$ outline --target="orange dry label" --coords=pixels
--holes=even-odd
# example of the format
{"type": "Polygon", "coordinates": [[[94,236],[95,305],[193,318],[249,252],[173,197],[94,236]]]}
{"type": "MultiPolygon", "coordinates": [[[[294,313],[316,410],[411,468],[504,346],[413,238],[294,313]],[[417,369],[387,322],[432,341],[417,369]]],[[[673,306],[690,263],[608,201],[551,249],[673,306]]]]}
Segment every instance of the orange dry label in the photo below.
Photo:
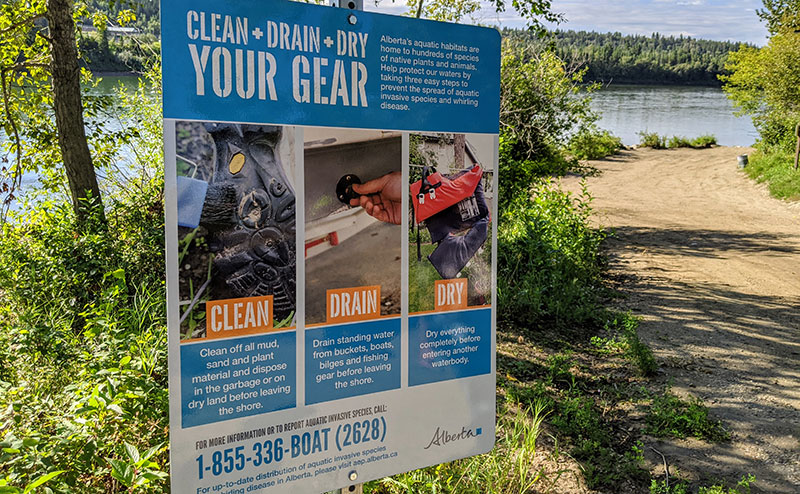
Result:
{"type": "Polygon", "coordinates": [[[350,322],[378,318],[380,315],[380,285],[367,286],[327,290],[327,323],[333,323],[350,322]]]}
{"type": "Polygon", "coordinates": [[[461,278],[459,279],[439,280],[435,281],[435,311],[441,311],[463,309],[467,308],[467,278],[461,278]]]}
{"type": "Polygon", "coordinates": [[[207,326],[206,337],[212,339],[252,334],[267,331],[273,327],[273,295],[265,296],[210,301],[206,303],[206,310],[207,326]]]}

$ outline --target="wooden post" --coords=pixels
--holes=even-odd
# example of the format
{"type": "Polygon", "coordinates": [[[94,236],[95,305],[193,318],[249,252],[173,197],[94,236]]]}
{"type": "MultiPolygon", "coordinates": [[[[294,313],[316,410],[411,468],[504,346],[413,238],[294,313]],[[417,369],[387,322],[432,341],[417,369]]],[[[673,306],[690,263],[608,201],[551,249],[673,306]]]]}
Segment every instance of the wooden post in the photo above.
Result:
{"type": "Polygon", "coordinates": [[[795,132],[797,140],[795,157],[794,164],[794,169],[798,171],[798,167],[800,160],[800,123],[798,123],[796,127],[795,132]]]}

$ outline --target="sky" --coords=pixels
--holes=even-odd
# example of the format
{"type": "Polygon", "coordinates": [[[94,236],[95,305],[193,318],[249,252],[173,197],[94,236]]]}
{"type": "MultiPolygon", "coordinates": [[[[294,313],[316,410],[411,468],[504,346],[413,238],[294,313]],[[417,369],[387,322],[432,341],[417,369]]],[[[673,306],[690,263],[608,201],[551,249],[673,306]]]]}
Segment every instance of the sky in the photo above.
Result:
{"type": "MultiPolygon", "coordinates": [[[[656,32],[666,35],[682,35],[706,39],[740,41],[761,45],[765,44],[767,31],[754,11],[762,6],[761,0],[552,0],[553,11],[564,14],[566,21],[559,25],[548,25],[552,28],[606,32],[620,32],[624,34],[640,34],[649,35],[656,32]]],[[[498,14],[484,1],[485,6],[477,18],[480,23],[515,28],[525,27],[526,22],[511,11],[498,14]]],[[[394,14],[403,14],[407,9],[404,1],[382,0],[376,8],[373,0],[365,0],[365,9],[394,14]]],[[[512,2],[506,1],[507,6],[512,2]]]]}

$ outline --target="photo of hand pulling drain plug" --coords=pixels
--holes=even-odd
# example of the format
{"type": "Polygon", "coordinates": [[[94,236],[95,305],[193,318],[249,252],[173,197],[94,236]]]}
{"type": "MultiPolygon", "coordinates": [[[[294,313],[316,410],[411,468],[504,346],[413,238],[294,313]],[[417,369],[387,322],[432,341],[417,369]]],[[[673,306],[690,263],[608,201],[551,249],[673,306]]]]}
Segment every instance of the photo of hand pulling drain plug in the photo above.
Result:
{"type": "Polygon", "coordinates": [[[334,317],[347,314],[343,305],[341,311],[330,310],[330,291],[342,290],[350,300],[363,296],[367,303],[351,307],[353,319],[371,318],[401,314],[401,263],[402,135],[398,132],[320,128],[304,128],[305,255],[306,259],[305,310],[306,325],[330,323],[334,317]]]}

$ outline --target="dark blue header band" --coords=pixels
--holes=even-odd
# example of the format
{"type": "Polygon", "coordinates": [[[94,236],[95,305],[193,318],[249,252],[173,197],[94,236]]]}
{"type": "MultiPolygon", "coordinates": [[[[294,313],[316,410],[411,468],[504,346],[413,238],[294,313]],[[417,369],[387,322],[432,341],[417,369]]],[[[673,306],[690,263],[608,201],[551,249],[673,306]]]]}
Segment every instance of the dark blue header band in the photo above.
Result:
{"type": "Polygon", "coordinates": [[[162,11],[164,118],[399,130],[498,133],[500,78],[500,35],[495,29],[444,23],[276,0],[259,3],[248,1],[175,0],[162,11]]]}

